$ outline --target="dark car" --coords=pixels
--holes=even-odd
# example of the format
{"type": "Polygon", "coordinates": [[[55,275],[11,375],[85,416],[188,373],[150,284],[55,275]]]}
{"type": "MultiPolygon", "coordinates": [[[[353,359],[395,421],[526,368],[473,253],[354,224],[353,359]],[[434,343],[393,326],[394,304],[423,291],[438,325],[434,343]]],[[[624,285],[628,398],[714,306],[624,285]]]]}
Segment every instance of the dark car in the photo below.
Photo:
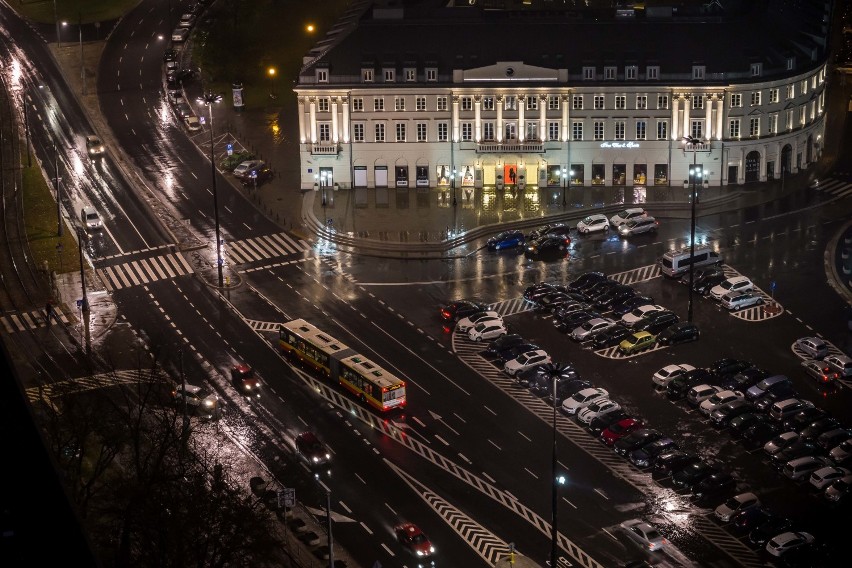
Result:
{"type": "Polygon", "coordinates": [[[679,319],[677,315],[672,312],[665,311],[663,312],[656,312],[642,319],[633,326],[634,332],[647,331],[653,335],[657,335],[672,325],[678,323],[679,319]]]}
{"type": "Polygon", "coordinates": [[[177,56],[177,52],[174,48],[169,48],[164,51],[163,56],[163,62],[169,62],[176,61],[177,56]]]}
{"type": "Polygon", "coordinates": [[[679,400],[683,399],[691,388],[700,384],[706,383],[712,376],[708,370],[699,368],[687,372],[670,381],[666,388],[666,395],[671,400],[679,400]]]}
{"type": "Polygon", "coordinates": [[[487,355],[492,356],[496,356],[501,350],[519,345],[526,342],[522,336],[515,334],[507,334],[489,343],[484,352],[487,355]]]}
{"type": "Polygon", "coordinates": [[[562,319],[567,317],[572,313],[585,310],[592,310],[593,308],[591,305],[583,301],[570,301],[560,304],[553,312],[555,318],[562,319]]]}
{"type": "Polygon", "coordinates": [[[563,258],[568,255],[568,247],[570,243],[570,239],[562,237],[542,237],[530,243],[526,247],[524,251],[525,256],[532,259],[536,259],[548,257],[557,258],[563,258]]]}
{"type": "Polygon", "coordinates": [[[582,310],[569,314],[566,318],[554,319],[554,326],[561,332],[566,333],[572,331],[581,325],[593,319],[603,317],[599,312],[592,310],[582,310]]]}
{"type": "Polygon", "coordinates": [[[543,364],[521,371],[515,375],[512,381],[512,385],[521,388],[528,389],[535,383],[543,365],[543,364]]]}
{"type": "Polygon", "coordinates": [[[753,530],[749,532],[749,540],[752,544],[764,547],[767,541],[775,536],[791,529],[793,525],[790,519],[770,513],[770,516],[757,526],[753,530]]]}
{"type": "Polygon", "coordinates": [[[744,400],[734,400],[723,404],[713,410],[710,414],[710,419],[714,426],[721,428],[729,426],[732,420],[738,416],[751,412],[756,409],[752,404],[744,400]]]}
{"type": "Polygon", "coordinates": [[[770,420],[766,414],[761,413],[751,410],[734,417],[730,420],[729,427],[730,425],[729,432],[730,436],[735,439],[741,438],[747,429],[760,422],[764,422],[770,420]]]}
{"type": "Polygon", "coordinates": [[[598,297],[595,301],[595,306],[600,309],[610,309],[615,302],[637,295],[636,290],[629,286],[625,285],[621,285],[612,288],[606,292],[603,296],[598,297]]]}
{"type": "Polygon", "coordinates": [[[794,415],[784,420],[782,424],[784,431],[799,431],[813,422],[828,416],[828,412],[818,407],[814,406],[812,407],[805,408],[794,415]]]}
{"type": "Polygon", "coordinates": [[[825,451],[829,451],[844,442],[852,438],[852,430],[840,427],[823,432],[816,439],[816,443],[818,447],[825,451]]]}
{"type": "Polygon", "coordinates": [[[535,378],[530,385],[530,391],[537,396],[541,397],[553,394],[554,379],[556,380],[557,390],[560,383],[567,383],[570,381],[579,379],[577,372],[570,364],[554,362],[548,363],[538,368],[538,372],[535,378]]]}
{"type": "Polygon", "coordinates": [[[674,450],[662,454],[655,458],[652,471],[652,476],[659,478],[668,476],[692,464],[700,461],[700,458],[696,455],[679,450],[674,450]]]}
{"type": "Polygon", "coordinates": [[[601,272],[586,272],[578,277],[567,285],[567,290],[574,292],[578,292],[584,288],[592,285],[597,282],[606,280],[605,274],[601,272]]]}
{"type": "Polygon", "coordinates": [[[620,344],[620,342],[633,333],[633,330],[621,325],[617,324],[595,335],[589,344],[592,349],[601,349],[616,346],[620,344]]]}
{"type": "MultiPolygon", "coordinates": [[[[710,267],[698,268],[693,271],[693,284],[699,281],[703,278],[720,275],[725,275],[722,269],[716,266],[712,266],[710,267]]],[[[680,282],[688,285],[690,278],[688,270],[680,279],[680,282]]]]}
{"type": "Polygon", "coordinates": [[[480,302],[464,300],[459,300],[442,307],[439,313],[444,321],[458,321],[474,313],[488,310],[488,305],[480,302]]]}
{"type": "Polygon", "coordinates": [[[331,459],[331,455],[328,449],[319,439],[316,434],[310,431],[307,431],[300,434],[296,437],[296,454],[310,467],[316,467],[328,464],[331,459]]]}
{"type": "Polygon", "coordinates": [[[823,433],[840,427],[840,423],[835,419],[829,416],[827,416],[813,422],[804,428],[803,427],[799,433],[801,439],[814,441],[823,433]]]}
{"type": "Polygon", "coordinates": [[[530,240],[539,239],[543,237],[559,237],[568,240],[566,244],[570,244],[570,238],[567,237],[570,233],[570,229],[569,225],[560,223],[548,224],[537,228],[531,231],[529,236],[530,240]]]}
{"type": "Polygon", "coordinates": [[[523,343],[505,348],[498,352],[496,359],[500,362],[504,363],[517,357],[523,353],[540,349],[538,345],[530,343],[523,343]]]}
{"type": "Polygon", "coordinates": [[[761,411],[768,411],[775,402],[782,401],[790,398],[794,398],[798,396],[797,390],[790,383],[781,383],[771,387],[765,391],[763,395],[753,401],[756,408],[761,411]]]}
{"type": "Polygon", "coordinates": [[[693,291],[703,296],[708,296],[712,288],[726,280],[727,276],[723,273],[721,274],[716,274],[706,277],[694,282],[693,291]]]}
{"type": "Polygon", "coordinates": [[[744,392],[771,374],[763,369],[752,367],[739,372],[722,382],[722,386],[728,389],[744,392]]]}
{"type": "Polygon", "coordinates": [[[254,371],[250,366],[243,364],[239,364],[231,367],[231,380],[234,387],[244,395],[258,397],[260,396],[260,382],[255,375],[254,371]]]}
{"type": "Polygon", "coordinates": [[[533,284],[526,287],[523,293],[523,296],[525,300],[533,302],[539,298],[549,293],[556,291],[561,291],[562,287],[556,285],[548,282],[542,282],[533,284]]]}
{"type": "Polygon", "coordinates": [[[746,361],[729,358],[725,358],[714,361],[706,368],[718,379],[719,379],[728,374],[732,375],[754,366],[752,363],[746,361]]]}
{"type": "Polygon", "coordinates": [[[595,417],[586,427],[593,435],[597,435],[621,421],[631,417],[622,409],[611,412],[595,417]]]}
{"type": "Polygon", "coordinates": [[[615,280],[607,278],[593,283],[591,286],[584,288],[578,291],[588,301],[602,294],[610,288],[616,286],[621,285],[621,283],[615,280]]]}
{"type": "Polygon", "coordinates": [[[662,345],[674,345],[699,339],[700,335],[700,331],[697,325],[691,322],[678,322],[662,330],[657,336],[657,342],[662,345]]]}
{"type": "Polygon", "coordinates": [[[787,462],[803,457],[814,456],[819,453],[819,448],[812,442],[799,439],[794,442],[771,457],[771,460],[774,466],[779,469],[783,468],[787,462]]]}
{"type": "Polygon", "coordinates": [[[526,239],[522,231],[515,230],[501,232],[487,241],[487,249],[491,251],[497,251],[509,249],[516,249],[525,246],[526,242],[526,239]]]}
{"type": "Polygon", "coordinates": [[[575,301],[575,299],[566,293],[560,291],[556,291],[545,295],[538,299],[534,308],[534,311],[538,313],[548,313],[553,311],[560,306],[566,303],[575,301]]]}
{"type": "Polygon", "coordinates": [[[653,298],[649,296],[635,295],[612,303],[611,309],[615,316],[622,316],[638,307],[645,305],[651,305],[655,303],[653,298]]]}
{"type": "Polygon", "coordinates": [[[782,432],[782,426],[771,420],[761,420],[750,426],[744,431],[741,438],[744,445],[750,448],[759,448],[782,432]]]}
{"type": "Polygon", "coordinates": [[[672,475],[672,482],[675,487],[679,489],[690,489],[704,478],[718,472],[716,468],[702,461],[699,461],[686,466],[672,475]]]}
{"type": "Polygon", "coordinates": [[[273,179],[274,175],[272,171],[268,166],[262,164],[247,171],[241,181],[242,185],[248,187],[257,187],[273,179]]]}
{"type": "Polygon", "coordinates": [[[671,438],[661,438],[630,452],[628,455],[629,460],[636,466],[642,468],[650,467],[654,462],[657,456],[677,449],[677,444],[671,438]]]}
{"type": "Polygon", "coordinates": [[[659,430],[644,428],[634,431],[617,441],[614,445],[615,452],[620,455],[625,456],[630,452],[641,447],[664,437],[664,435],[659,430]]]}
{"type": "Polygon", "coordinates": [[[772,519],[773,514],[766,509],[759,507],[753,507],[748,509],[742,510],[737,512],[732,515],[728,526],[728,530],[739,536],[747,534],[762,524],[772,519]]]}
{"type": "Polygon", "coordinates": [[[736,489],[737,484],[736,479],[726,472],[716,472],[704,478],[692,487],[691,491],[694,499],[697,504],[708,504],[725,497],[736,489]]]}

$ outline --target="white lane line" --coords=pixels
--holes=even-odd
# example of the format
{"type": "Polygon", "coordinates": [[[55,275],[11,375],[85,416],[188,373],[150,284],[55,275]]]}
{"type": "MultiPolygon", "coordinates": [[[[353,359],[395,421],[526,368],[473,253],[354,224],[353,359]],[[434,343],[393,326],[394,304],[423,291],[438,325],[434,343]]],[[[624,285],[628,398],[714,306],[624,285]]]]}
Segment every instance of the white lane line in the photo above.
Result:
{"type": "Polygon", "coordinates": [[[394,557],[395,555],[383,542],[381,545],[391,557],[394,557]]]}
{"type": "Polygon", "coordinates": [[[421,420],[414,416],[412,416],[412,420],[414,421],[422,427],[426,427],[425,422],[424,424],[421,420]]]}
{"type": "Polygon", "coordinates": [[[568,498],[563,497],[563,500],[575,509],[577,509],[579,508],[567,499],[568,498]]]}
{"type": "Polygon", "coordinates": [[[604,531],[611,537],[615,540],[618,541],[618,540],[610,531],[605,528],[602,528],[603,532],[604,531]]]}
{"type": "Polygon", "coordinates": [[[495,479],[485,472],[482,472],[482,475],[489,480],[492,484],[496,484],[497,483],[495,479]]]}
{"type": "Polygon", "coordinates": [[[435,438],[437,439],[444,444],[444,445],[449,446],[450,444],[438,435],[436,433],[435,438]]]}
{"type": "Polygon", "coordinates": [[[373,531],[369,529],[365,523],[364,522],[360,522],[360,524],[365,531],[369,534],[372,535],[373,533],[373,531]]]}
{"type": "Polygon", "coordinates": [[[359,475],[357,473],[353,474],[358,478],[358,480],[362,482],[362,484],[366,485],[366,481],[359,475]]]}
{"type": "Polygon", "coordinates": [[[483,408],[484,408],[489,412],[493,414],[495,416],[497,416],[497,414],[496,412],[492,410],[488,407],[484,405],[483,404],[483,408]]]}
{"type": "Polygon", "coordinates": [[[524,434],[523,433],[523,432],[518,431],[519,434],[528,441],[531,442],[532,442],[532,440],[524,434]]]}
{"type": "Polygon", "coordinates": [[[384,505],[396,516],[397,514],[395,510],[387,503],[385,501],[384,505]]]}
{"type": "Polygon", "coordinates": [[[609,497],[599,489],[595,487],[594,491],[603,497],[604,499],[609,500],[609,497]]]}
{"type": "Polygon", "coordinates": [[[340,501],[339,500],[339,505],[346,510],[347,513],[352,513],[352,511],[344,502],[340,501]]]}
{"type": "Polygon", "coordinates": [[[489,439],[488,442],[494,446],[496,448],[501,451],[502,451],[502,448],[494,442],[493,441],[489,439]]]}
{"type": "Polygon", "coordinates": [[[524,468],[527,473],[528,473],[536,479],[538,479],[538,475],[537,475],[527,468],[524,468]]]}

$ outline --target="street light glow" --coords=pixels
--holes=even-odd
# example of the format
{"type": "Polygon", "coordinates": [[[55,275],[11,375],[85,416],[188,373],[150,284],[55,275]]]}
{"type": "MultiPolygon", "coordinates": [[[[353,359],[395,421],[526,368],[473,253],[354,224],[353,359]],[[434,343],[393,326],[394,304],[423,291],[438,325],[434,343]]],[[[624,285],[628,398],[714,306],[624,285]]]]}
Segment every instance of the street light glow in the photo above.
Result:
{"type": "Polygon", "coordinates": [[[315,26],[312,24],[307,24],[306,27],[306,31],[310,33],[313,33],[315,30],[315,26]]]}
{"type": "Polygon", "coordinates": [[[270,77],[274,77],[276,73],[276,69],[273,67],[269,67],[267,71],[267,72],[270,77]]]}

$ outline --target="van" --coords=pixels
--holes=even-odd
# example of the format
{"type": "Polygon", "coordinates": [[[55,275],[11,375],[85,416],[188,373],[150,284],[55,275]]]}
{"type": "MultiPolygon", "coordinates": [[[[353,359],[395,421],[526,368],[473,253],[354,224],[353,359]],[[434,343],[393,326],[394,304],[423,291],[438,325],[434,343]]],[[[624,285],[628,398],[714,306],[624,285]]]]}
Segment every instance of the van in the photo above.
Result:
{"type": "Polygon", "coordinates": [[[690,265],[697,268],[712,265],[717,265],[723,263],[723,258],[709,245],[701,245],[695,247],[694,253],[691,257],[691,252],[690,247],[686,247],[680,250],[670,251],[666,252],[660,259],[661,272],[667,276],[672,277],[677,277],[688,272],[690,265]]]}
{"type": "Polygon", "coordinates": [[[809,477],[814,472],[831,464],[826,458],[820,457],[807,456],[792,460],[786,463],[781,473],[790,479],[796,481],[809,477]]]}
{"type": "Polygon", "coordinates": [[[809,407],[814,406],[810,401],[794,398],[790,398],[785,400],[776,402],[770,407],[769,416],[773,419],[780,422],[809,407]]]}
{"type": "Polygon", "coordinates": [[[825,357],[824,361],[831,369],[836,371],[844,378],[852,377],[852,358],[845,355],[834,354],[825,357]]]}

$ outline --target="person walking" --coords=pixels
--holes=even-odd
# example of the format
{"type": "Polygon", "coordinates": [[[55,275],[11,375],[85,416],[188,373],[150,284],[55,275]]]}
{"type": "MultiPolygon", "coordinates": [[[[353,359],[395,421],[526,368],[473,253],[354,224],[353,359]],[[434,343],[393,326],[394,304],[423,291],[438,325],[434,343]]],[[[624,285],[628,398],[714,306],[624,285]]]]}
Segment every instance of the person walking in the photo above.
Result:
{"type": "Polygon", "coordinates": [[[55,318],[55,314],[52,302],[48,300],[45,307],[45,313],[46,325],[49,326],[51,325],[51,318],[55,318]]]}

